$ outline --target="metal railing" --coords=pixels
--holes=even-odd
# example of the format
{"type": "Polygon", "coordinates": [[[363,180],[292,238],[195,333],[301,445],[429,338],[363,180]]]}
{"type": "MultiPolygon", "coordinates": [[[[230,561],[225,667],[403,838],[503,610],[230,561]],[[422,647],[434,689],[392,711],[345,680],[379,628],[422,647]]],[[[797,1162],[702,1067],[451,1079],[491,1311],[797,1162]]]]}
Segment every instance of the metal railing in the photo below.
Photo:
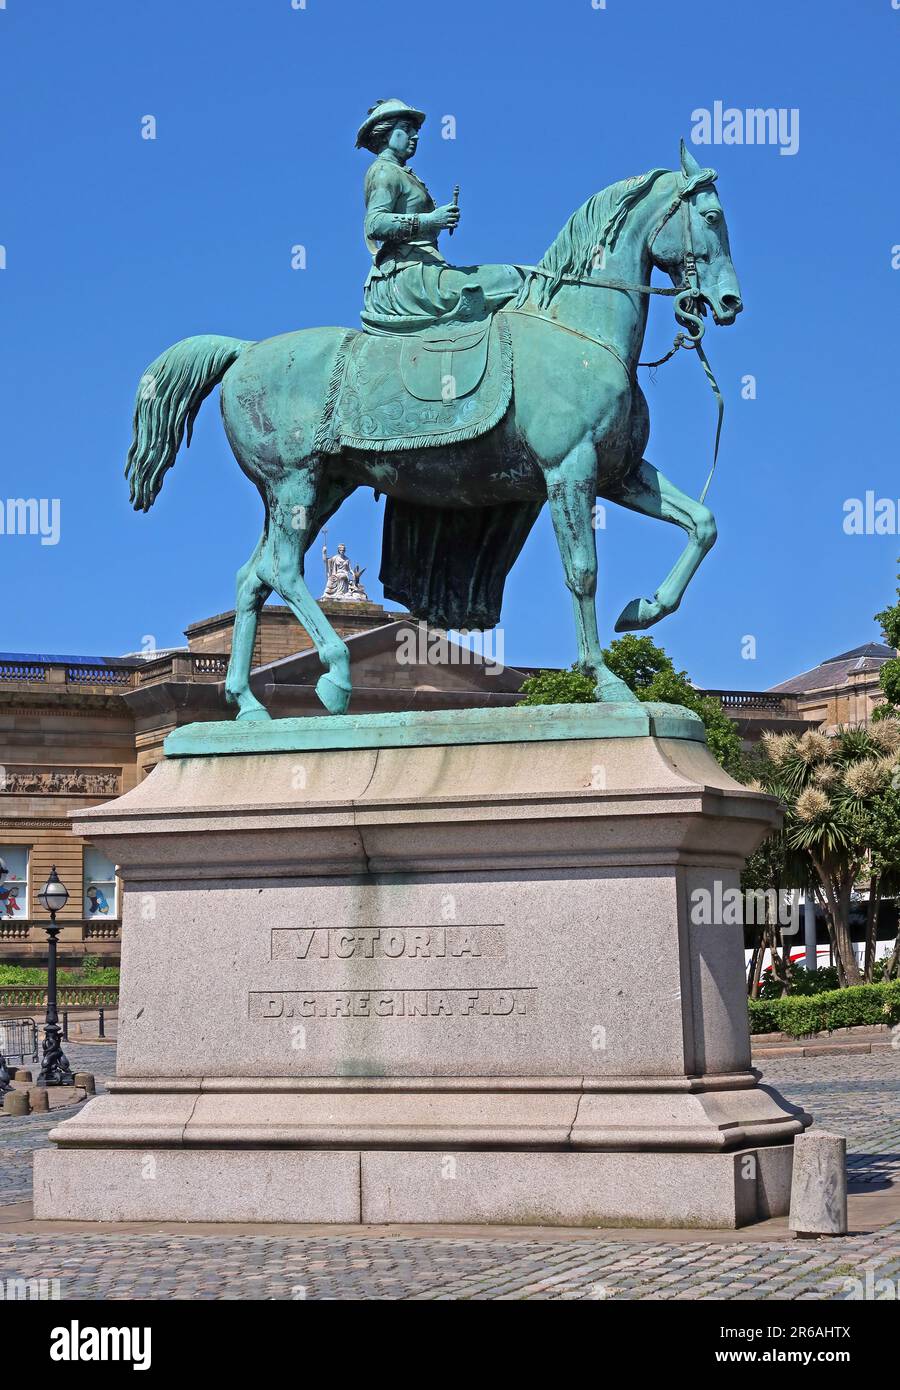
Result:
{"type": "MultiPolygon", "coordinates": [[[[59,985],[58,990],[58,1008],[118,1008],[119,990],[118,985],[59,985]]],[[[0,1008],[13,1009],[37,1007],[47,1007],[47,986],[43,984],[33,985],[0,985],[0,1008]]]]}
{"type": "Polygon", "coordinates": [[[17,1018],[0,1021],[0,1055],[5,1055],[6,1059],[18,1057],[24,1064],[26,1057],[34,1061],[38,1061],[37,1025],[33,1018],[17,1018]]]}
{"type": "MultiPolygon", "coordinates": [[[[98,1036],[101,1040],[106,1038],[105,1023],[105,1010],[103,1006],[98,1009],[98,1036]]],[[[65,1007],[62,1011],[62,1039],[69,1042],[69,1009],[65,1007]]]]}

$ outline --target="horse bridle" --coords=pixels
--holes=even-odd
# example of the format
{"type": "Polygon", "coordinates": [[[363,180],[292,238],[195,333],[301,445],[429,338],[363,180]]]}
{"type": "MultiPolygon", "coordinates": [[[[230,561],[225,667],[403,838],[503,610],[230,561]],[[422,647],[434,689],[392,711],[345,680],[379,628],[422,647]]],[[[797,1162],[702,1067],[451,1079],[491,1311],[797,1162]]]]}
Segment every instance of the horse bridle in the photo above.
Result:
{"type": "MultiPolygon", "coordinates": [[[[660,232],[680,209],[682,214],[683,283],[679,288],[636,284],[605,278],[562,275],[557,283],[578,285],[674,298],[674,314],[683,331],[677,332],[671,350],[656,362],[637,362],[638,367],[655,368],[670,360],[681,349],[694,350],[700,360],[717,403],[718,416],[712,465],[698,501],[704,501],[716,469],[724,415],[724,402],[701,341],[706,330],[702,318],[691,309],[703,303],[693,237],[690,198],[699,190],[714,184],[716,176],[711,170],[701,176],[683,176],[685,184],[670,202],[648,243],[650,253],[660,232]]],[[[535,267],[520,267],[529,274],[555,278],[551,273],[535,267]]],[[[624,366],[621,356],[610,344],[591,338],[590,340],[607,349],[624,366]]],[[[528,311],[528,315],[544,319],[557,327],[565,327],[546,316],[528,311]]],[[[577,330],[568,330],[582,337],[590,338],[577,330]]]]}
{"type": "Polygon", "coordinates": [[[699,315],[690,310],[701,306],[703,302],[693,238],[690,197],[699,190],[714,184],[716,175],[709,170],[705,175],[689,178],[684,174],[685,184],[671,203],[649,242],[648,249],[651,253],[655,240],[680,205],[682,213],[683,286],[674,294],[674,310],[676,321],[687,331],[677,333],[671,351],[657,363],[637,365],[660,366],[682,348],[694,350],[701,363],[717,404],[717,423],[712,464],[699,498],[700,504],[704,502],[716,469],[724,415],[724,403],[721,392],[701,342],[705,332],[705,326],[699,315]]]}

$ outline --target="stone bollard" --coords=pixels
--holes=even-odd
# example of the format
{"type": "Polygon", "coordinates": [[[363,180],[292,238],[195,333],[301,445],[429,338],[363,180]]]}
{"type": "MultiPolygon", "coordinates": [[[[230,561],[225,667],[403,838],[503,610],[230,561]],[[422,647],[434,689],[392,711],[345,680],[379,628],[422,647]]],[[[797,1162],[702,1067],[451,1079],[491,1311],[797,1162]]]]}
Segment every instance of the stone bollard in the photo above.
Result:
{"type": "Polygon", "coordinates": [[[847,1199],[846,1138],[829,1132],[814,1129],[809,1132],[796,1136],[794,1140],[789,1228],[801,1235],[830,1235],[847,1234],[847,1199]]]}
{"type": "Polygon", "coordinates": [[[8,1091],[3,1098],[3,1112],[8,1115],[20,1116],[29,1114],[30,1110],[29,1094],[25,1091],[8,1091]]]}
{"type": "Polygon", "coordinates": [[[89,1096],[95,1094],[95,1081],[94,1074],[85,1072],[80,1072],[75,1074],[74,1079],[75,1086],[83,1088],[89,1096]]]}
{"type": "Polygon", "coordinates": [[[15,1070],[14,1077],[14,1081],[31,1083],[33,1080],[33,1072],[29,1069],[20,1068],[15,1070]]]}
{"type": "Polygon", "coordinates": [[[47,1088],[43,1087],[35,1087],[28,1090],[27,1095],[30,1103],[31,1111],[35,1113],[45,1112],[49,1110],[49,1096],[47,1088]]]}

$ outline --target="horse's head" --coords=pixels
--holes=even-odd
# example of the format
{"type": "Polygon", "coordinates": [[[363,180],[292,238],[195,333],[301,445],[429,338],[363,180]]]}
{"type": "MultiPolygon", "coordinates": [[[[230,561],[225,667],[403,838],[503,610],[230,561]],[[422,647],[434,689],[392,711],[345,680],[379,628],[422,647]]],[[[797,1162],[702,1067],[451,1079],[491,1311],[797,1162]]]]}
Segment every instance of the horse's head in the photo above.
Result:
{"type": "Polygon", "coordinates": [[[700,166],[681,141],[681,174],[675,176],[678,182],[675,199],[650,244],[650,252],[654,264],[669,275],[677,286],[688,284],[697,289],[701,300],[710,306],[716,324],[731,325],[743,308],[738,279],[732,262],[725,216],[715,188],[716,172],[700,166]]]}

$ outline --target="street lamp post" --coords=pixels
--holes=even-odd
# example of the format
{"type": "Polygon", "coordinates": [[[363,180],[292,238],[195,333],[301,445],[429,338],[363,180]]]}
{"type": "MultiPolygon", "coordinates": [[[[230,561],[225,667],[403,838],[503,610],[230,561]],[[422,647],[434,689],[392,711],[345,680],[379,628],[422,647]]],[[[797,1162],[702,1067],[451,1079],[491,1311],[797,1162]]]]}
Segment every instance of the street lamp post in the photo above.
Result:
{"type": "MultiPolygon", "coordinates": [[[[7,1061],[1,1049],[0,1052],[0,1095],[12,1089],[10,1084],[11,1078],[7,1061]]],[[[4,860],[0,857],[0,887],[8,877],[10,872],[4,860]]]]}
{"type": "Polygon", "coordinates": [[[64,908],[69,896],[68,891],[60,880],[54,864],[46,884],[37,897],[42,906],[50,915],[50,923],[44,927],[48,935],[48,997],[43,1048],[42,1066],[36,1085],[45,1087],[51,1086],[74,1085],[74,1078],[69,1063],[62,1049],[57,1003],[57,939],[60,929],[56,921],[56,914],[64,908]]]}

